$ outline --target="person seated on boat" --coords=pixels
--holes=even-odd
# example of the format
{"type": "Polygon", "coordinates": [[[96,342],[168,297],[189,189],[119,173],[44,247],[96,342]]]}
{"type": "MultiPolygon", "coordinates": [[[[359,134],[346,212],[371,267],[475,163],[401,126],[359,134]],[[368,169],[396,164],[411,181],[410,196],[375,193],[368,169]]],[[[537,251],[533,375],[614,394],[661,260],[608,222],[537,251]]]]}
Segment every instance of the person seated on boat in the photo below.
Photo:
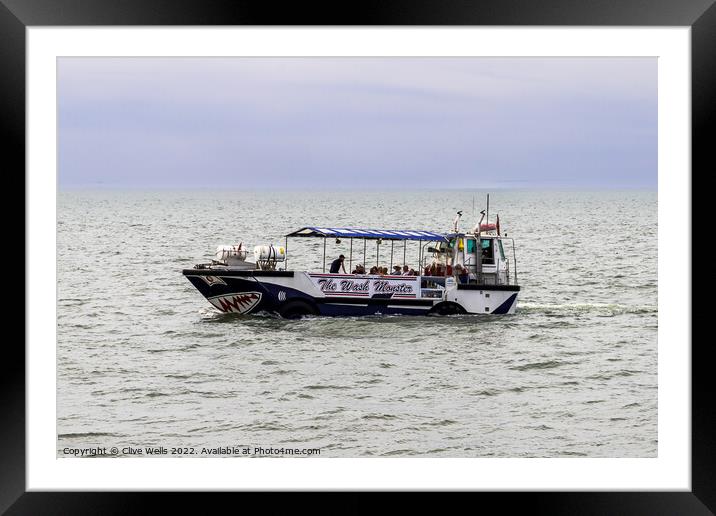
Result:
{"type": "Polygon", "coordinates": [[[408,274],[410,276],[418,276],[417,270],[416,272],[413,268],[410,268],[408,274]]]}
{"type": "Polygon", "coordinates": [[[424,273],[425,276],[430,276],[431,274],[431,267],[429,266],[425,266],[424,273]]]}
{"type": "Polygon", "coordinates": [[[342,269],[344,274],[348,274],[347,273],[345,269],[344,262],[345,257],[341,254],[337,259],[333,261],[330,267],[330,273],[339,273],[340,269],[342,269]]]}
{"type": "Polygon", "coordinates": [[[364,267],[362,264],[358,264],[352,272],[352,274],[366,274],[366,272],[364,267]]]}
{"type": "Polygon", "coordinates": [[[402,271],[402,275],[410,275],[410,271],[413,270],[409,268],[408,265],[404,265],[402,271]]]}
{"type": "Polygon", "coordinates": [[[458,281],[463,284],[468,283],[469,279],[468,271],[460,264],[455,265],[455,271],[458,281]]]}
{"type": "Polygon", "coordinates": [[[445,274],[445,269],[443,265],[441,264],[437,264],[435,268],[435,271],[433,275],[438,276],[444,276],[445,274]]]}
{"type": "Polygon", "coordinates": [[[393,265],[393,275],[401,275],[401,268],[399,265],[395,265],[394,267],[393,265]]]}
{"type": "Polygon", "coordinates": [[[372,266],[369,273],[371,275],[377,275],[379,272],[377,267],[376,266],[372,266]]]}

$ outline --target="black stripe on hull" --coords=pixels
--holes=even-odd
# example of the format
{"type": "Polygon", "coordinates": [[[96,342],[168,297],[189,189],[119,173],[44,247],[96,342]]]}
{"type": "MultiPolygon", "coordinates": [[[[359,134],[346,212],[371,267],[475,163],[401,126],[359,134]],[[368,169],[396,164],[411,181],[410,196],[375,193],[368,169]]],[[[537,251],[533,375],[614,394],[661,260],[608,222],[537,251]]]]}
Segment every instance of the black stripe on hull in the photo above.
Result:
{"type": "Polygon", "coordinates": [[[516,285],[490,285],[468,284],[461,284],[457,283],[457,290],[470,290],[493,291],[520,291],[520,286],[516,285]]]}
{"type": "Polygon", "coordinates": [[[430,307],[417,307],[385,305],[368,305],[338,304],[325,303],[318,306],[321,315],[326,316],[345,316],[354,317],[374,315],[391,315],[424,316],[429,313],[430,307]]]}
{"type": "Polygon", "coordinates": [[[364,298],[318,297],[313,299],[319,304],[331,304],[335,303],[342,304],[351,304],[368,306],[385,306],[390,305],[399,306],[432,307],[435,301],[431,300],[411,299],[385,298],[364,298]]]}

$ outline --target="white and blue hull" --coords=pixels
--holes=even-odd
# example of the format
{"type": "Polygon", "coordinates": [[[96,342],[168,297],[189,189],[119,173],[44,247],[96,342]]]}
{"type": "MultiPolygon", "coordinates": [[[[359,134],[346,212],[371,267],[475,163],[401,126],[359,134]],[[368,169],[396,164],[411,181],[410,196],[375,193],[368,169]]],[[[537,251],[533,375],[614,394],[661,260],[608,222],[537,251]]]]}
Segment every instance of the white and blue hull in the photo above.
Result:
{"type": "Polygon", "coordinates": [[[379,276],[313,273],[288,271],[232,270],[227,267],[185,269],[183,273],[211,304],[222,312],[247,314],[265,311],[291,318],[304,315],[357,316],[384,314],[419,315],[438,314],[442,315],[465,314],[509,315],[514,313],[520,288],[516,285],[494,285],[460,284],[450,277],[412,276],[379,276]]]}

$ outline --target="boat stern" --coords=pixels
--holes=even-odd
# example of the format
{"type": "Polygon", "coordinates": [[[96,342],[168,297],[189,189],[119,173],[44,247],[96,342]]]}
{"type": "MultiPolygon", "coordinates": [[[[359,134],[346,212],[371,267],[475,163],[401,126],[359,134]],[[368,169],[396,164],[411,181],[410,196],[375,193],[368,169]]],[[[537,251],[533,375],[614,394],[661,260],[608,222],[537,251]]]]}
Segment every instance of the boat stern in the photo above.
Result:
{"type": "Polygon", "coordinates": [[[458,284],[446,293],[446,300],[454,302],[463,307],[467,313],[472,314],[509,315],[516,313],[517,300],[520,289],[519,285],[493,285],[471,284],[458,284]]]}

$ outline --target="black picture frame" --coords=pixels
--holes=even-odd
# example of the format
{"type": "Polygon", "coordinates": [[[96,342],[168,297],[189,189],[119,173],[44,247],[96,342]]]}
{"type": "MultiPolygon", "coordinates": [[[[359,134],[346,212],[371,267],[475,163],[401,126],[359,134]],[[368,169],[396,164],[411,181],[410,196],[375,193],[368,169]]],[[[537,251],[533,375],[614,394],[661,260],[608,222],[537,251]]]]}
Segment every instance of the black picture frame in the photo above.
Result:
{"type": "MultiPolygon", "coordinates": [[[[692,170],[704,176],[715,169],[708,134],[714,133],[716,78],[716,6],[713,0],[637,0],[574,2],[567,0],[495,0],[474,2],[438,0],[345,3],[288,3],[278,8],[274,4],[234,0],[195,1],[175,0],[0,0],[0,126],[5,178],[11,191],[24,191],[25,158],[25,29],[30,26],[152,25],[521,25],[691,26],[692,41],[692,170]]],[[[583,492],[476,493],[479,504],[524,505],[533,513],[629,514],[712,514],[716,509],[716,477],[714,473],[716,404],[711,399],[709,348],[710,338],[673,344],[692,347],[692,490],[688,492],[583,492]]],[[[173,509],[210,511],[215,500],[222,504],[229,497],[241,496],[242,508],[261,499],[236,492],[213,498],[210,504],[204,495],[199,501],[185,493],[133,493],[25,492],[25,352],[18,339],[5,338],[2,384],[2,406],[0,476],[0,512],[11,514],[118,514],[146,512],[147,497],[156,499],[167,512],[173,509]]],[[[356,503],[351,508],[374,509],[372,505],[356,503]]],[[[33,272],[23,267],[25,279],[33,272]]]]}

